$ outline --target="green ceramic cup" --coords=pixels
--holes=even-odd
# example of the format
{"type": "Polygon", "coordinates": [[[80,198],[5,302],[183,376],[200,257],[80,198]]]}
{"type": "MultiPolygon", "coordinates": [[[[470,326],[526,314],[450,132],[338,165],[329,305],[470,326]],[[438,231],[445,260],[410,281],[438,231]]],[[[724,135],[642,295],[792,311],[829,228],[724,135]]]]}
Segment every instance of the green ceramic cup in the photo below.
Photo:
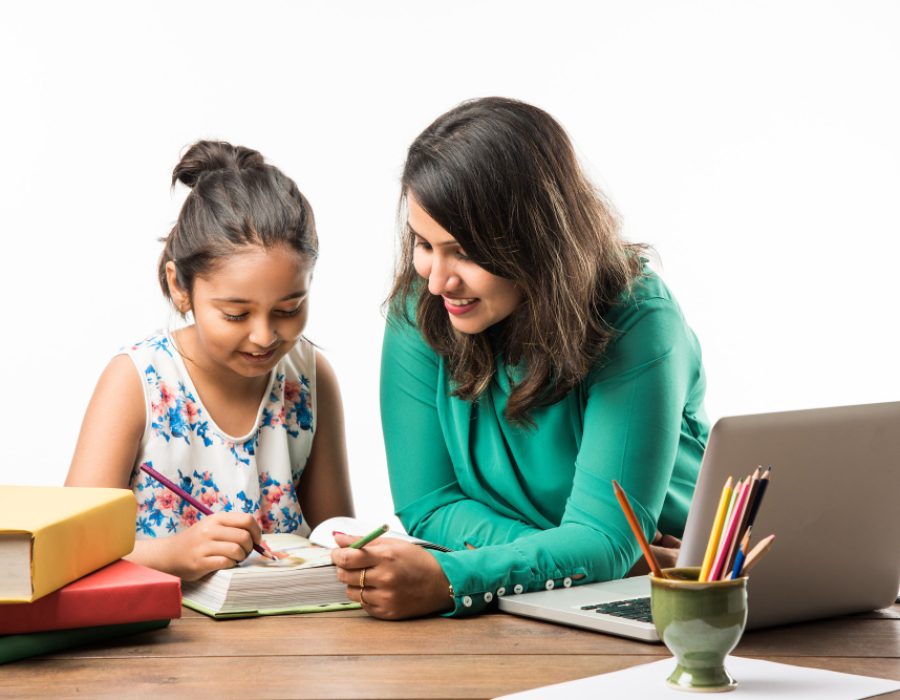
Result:
{"type": "Polygon", "coordinates": [[[732,580],[701,583],[697,581],[700,567],[665,568],[666,578],[651,577],[651,612],[659,637],[674,655],[677,663],[675,670],[666,681],[669,686],[682,690],[705,692],[720,692],[733,690],[738,684],[725,670],[724,659],[740,640],[747,618],[747,577],[732,580]]]}

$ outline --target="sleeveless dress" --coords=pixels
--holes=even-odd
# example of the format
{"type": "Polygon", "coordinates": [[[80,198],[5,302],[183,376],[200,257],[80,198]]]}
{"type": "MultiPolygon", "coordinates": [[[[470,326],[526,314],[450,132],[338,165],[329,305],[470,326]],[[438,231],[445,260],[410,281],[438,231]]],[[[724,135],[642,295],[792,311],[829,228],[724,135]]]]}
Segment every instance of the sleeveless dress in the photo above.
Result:
{"type": "Polygon", "coordinates": [[[252,431],[238,438],[221,431],[203,405],[170,334],[159,332],[120,351],[129,356],[137,368],[144,392],[147,419],[130,483],[138,503],[136,537],[142,539],[168,536],[191,526],[203,514],[139,469],[144,463],[163,474],[213,511],[234,511],[254,514],[263,532],[309,534],[298,501],[298,484],[312,446],[315,429],[315,348],[303,338],[273,369],[252,431]]]}

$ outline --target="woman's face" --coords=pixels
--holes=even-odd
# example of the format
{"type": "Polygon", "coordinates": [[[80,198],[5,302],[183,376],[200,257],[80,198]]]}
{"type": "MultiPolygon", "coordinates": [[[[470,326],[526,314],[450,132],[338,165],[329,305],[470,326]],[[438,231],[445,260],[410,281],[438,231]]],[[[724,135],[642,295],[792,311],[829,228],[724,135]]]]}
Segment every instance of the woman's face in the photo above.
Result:
{"type": "Polygon", "coordinates": [[[455,238],[426,213],[418,203],[412,193],[407,192],[408,222],[411,234],[415,237],[414,266],[418,274],[428,281],[428,289],[432,294],[441,296],[452,324],[458,331],[468,334],[479,333],[509,316],[521,303],[522,295],[518,286],[510,280],[492,274],[472,261],[467,255],[455,238]]]}

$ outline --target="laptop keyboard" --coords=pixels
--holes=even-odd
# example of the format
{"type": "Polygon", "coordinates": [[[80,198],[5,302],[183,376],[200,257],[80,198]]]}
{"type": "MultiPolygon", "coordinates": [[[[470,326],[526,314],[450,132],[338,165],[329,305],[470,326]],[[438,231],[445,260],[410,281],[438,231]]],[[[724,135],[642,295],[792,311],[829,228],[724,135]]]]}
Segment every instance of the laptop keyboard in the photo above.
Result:
{"type": "Polygon", "coordinates": [[[650,606],[650,597],[638,598],[593,604],[581,606],[581,610],[592,610],[598,613],[620,617],[637,621],[650,623],[652,620],[650,606]]]}

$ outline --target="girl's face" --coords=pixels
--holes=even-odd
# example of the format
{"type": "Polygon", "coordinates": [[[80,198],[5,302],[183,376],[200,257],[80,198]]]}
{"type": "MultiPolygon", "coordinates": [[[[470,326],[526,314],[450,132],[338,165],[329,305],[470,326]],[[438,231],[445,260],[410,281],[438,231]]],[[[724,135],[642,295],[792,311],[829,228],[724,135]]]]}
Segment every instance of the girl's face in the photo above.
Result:
{"type": "Polygon", "coordinates": [[[250,379],[266,375],[294,345],[302,333],[308,318],[308,296],[313,266],[310,259],[283,245],[268,249],[251,244],[222,260],[207,276],[195,278],[191,307],[195,322],[193,350],[199,357],[191,357],[205,369],[215,371],[228,370],[242,377],[250,379]]]}
{"type": "Polygon", "coordinates": [[[407,192],[408,226],[415,237],[414,266],[418,274],[428,281],[428,288],[431,293],[442,297],[451,323],[458,331],[468,334],[476,334],[505,319],[518,307],[522,299],[521,289],[512,281],[492,274],[469,259],[457,240],[423,210],[412,194],[407,192]]]}

